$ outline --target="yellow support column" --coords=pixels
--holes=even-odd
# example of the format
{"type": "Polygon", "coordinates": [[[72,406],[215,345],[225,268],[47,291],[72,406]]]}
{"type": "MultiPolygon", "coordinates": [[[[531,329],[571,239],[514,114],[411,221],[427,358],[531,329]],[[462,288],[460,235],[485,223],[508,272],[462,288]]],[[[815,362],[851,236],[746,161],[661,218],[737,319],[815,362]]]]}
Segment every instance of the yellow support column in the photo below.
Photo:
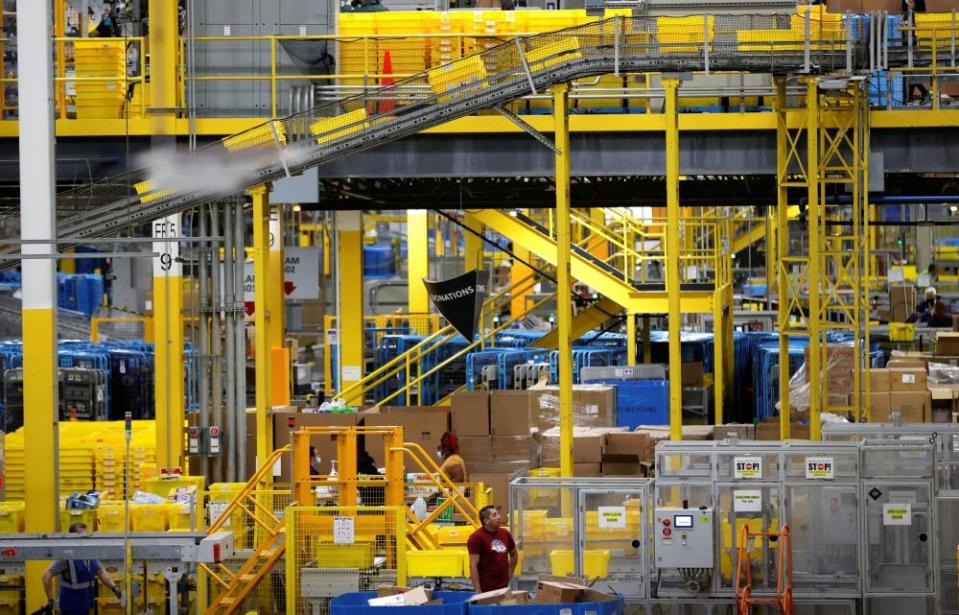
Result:
{"type": "Polygon", "coordinates": [[[552,87],[555,143],[558,152],[555,157],[556,233],[557,264],[556,271],[557,288],[556,301],[558,336],[558,368],[560,435],[560,466],[561,476],[573,476],[573,459],[572,338],[571,268],[570,207],[570,151],[568,105],[568,84],[560,84],[552,87]]]}
{"type": "Polygon", "coordinates": [[[778,236],[776,212],[773,208],[767,208],[764,223],[766,228],[765,239],[765,259],[767,291],[766,294],[767,298],[766,307],[767,310],[774,310],[772,301],[773,291],[776,286],[776,262],[777,264],[776,254],[778,236]]]}
{"type": "Polygon", "coordinates": [[[662,83],[665,89],[665,132],[667,217],[666,242],[666,267],[667,279],[666,283],[668,311],[669,347],[670,436],[672,440],[682,440],[682,393],[681,370],[681,295],[680,254],[679,152],[678,99],[679,80],[674,78],[664,78],[662,83]]]}
{"type": "MultiPolygon", "coordinates": [[[[429,312],[429,296],[422,279],[429,278],[429,255],[428,220],[427,210],[407,210],[407,234],[408,272],[408,312],[412,314],[424,314],[429,312]]],[[[427,334],[427,331],[419,331],[420,334],[427,334]]],[[[437,243],[441,240],[437,234],[437,243]]]]}
{"type": "MultiPolygon", "coordinates": [[[[58,463],[58,405],[56,327],[56,260],[51,258],[23,258],[22,265],[23,400],[25,441],[24,462],[30,473],[29,480],[25,481],[26,531],[30,533],[51,533],[59,530],[58,463]]],[[[24,241],[20,249],[25,256],[56,253],[55,165],[55,142],[53,98],[52,41],[50,22],[51,0],[30,0],[16,3],[17,30],[17,50],[19,61],[19,157],[21,237],[24,241]],[[50,243],[29,243],[47,239],[50,243]]],[[[26,564],[26,612],[33,612],[47,603],[40,578],[49,562],[33,561],[26,564]]]]}
{"type": "Polygon", "coordinates": [[[530,262],[531,252],[514,242],[512,250],[517,257],[513,259],[510,271],[510,281],[513,289],[510,299],[510,315],[514,318],[526,314],[529,296],[533,293],[534,284],[533,278],[534,270],[521,261],[530,262]]]}
{"type": "Polygon", "coordinates": [[[786,80],[782,77],[775,77],[776,90],[777,146],[777,216],[778,224],[776,241],[779,260],[777,273],[776,294],[778,305],[780,406],[780,440],[787,440],[790,436],[790,418],[789,381],[790,376],[788,348],[789,344],[790,304],[789,275],[788,262],[784,258],[789,254],[788,199],[789,161],[789,131],[787,121],[786,98],[786,80]]]}
{"type": "Polygon", "coordinates": [[[628,366],[636,366],[636,314],[627,312],[626,316],[627,334],[627,362],[628,366]]]}
{"type": "MultiPolygon", "coordinates": [[[[589,252],[595,257],[605,261],[609,258],[609,243],[598,235],[594,235],[589,242],[589,252]]],[[[597,207],[589,209],[589,216],[592,223],[598,227],[606,227],[606,214],[603,208],[597,207]]]]}
{"type": "MultiPolygon", "coordinates": [[[[260,463],[269,458],[273,451],[272,398],[271,364],[272,358],[270,343],[269,318],[270,292],[273,284],[277,284],[279,280],[272,280],[270,274],[270,209],[269,196],[271,184],[259,184],[250,190],[253,203],[252,217],[253,235],[254,297],[255,370],[256,456],[260,463]]],[[[269,472],[264,482],[268,484],[272,482],[272,476],[269,472]]]]}
{"type": "Polygon", "coordinates": [[[183,297],[183,275],[179,244],[168,240],[181,237],[182,228],[180,214],[153,221],[153,238],[165,240],[154,243],[153,249],[160,257],[154,258],[153,271],[153,319],[155,346],[155,401],[157,465],[161,468],[182,468],[184,463],[183,452],[184,445],[185,395],[183,297]]]}
{"type": "Polygon", "coordinates": [[[819,175],[820,168],[819,117],[820,111],[818,85],[818,79],[810,78],[807,82],[806,102],[807,106],[807,155],[808,203],[807,210],[808,232],[808,301],[809,359],[808,368],[809,388],[810,440],[821,440],[821,368],[820,307],[820,216],[824,213],[821,209],[820,197],[821,179],[819,175]]]}
{"type": "Polygon", "coordinates": [[[149,25],[150,91],[150,115],[153,119],[154,128],[153,134],[173,134],[175,129],[175,115],[174,111],[177,106],[177,93],[179,89],[177,81],[177,67],[179,26],[178,3],[167,0],[149,0],[148,5],[149,25]]]}
{"type": "MultiPolygon", "coordinates": [[[[358,211],[336,212],[337,250],[336,264],[338,268],[337,276],[338,320],[337,348],[339,361],[339,390],[344,390],[363,379],[365,359],[364,347],[363,290],[362,213],[358,211]]],[[[363,403],[362,392],[358,388],[353,396],[343,400],[348,404],[359,405],[363,403]]]]}
{"type": "Polygon", "coordinates": [[[286,406],[290,404],[291,386],[290,360],[289,349],[285,343],[285,268],[284,235],[285,223],[283,205],[275,205],[271,210],[269,229],[269,277],[271,282],[268,293],[267,314],[268,347],[271,353],[271,405],[276,406],[286,406]]]}
{"type": "Polygon", "coordinates": [[[465,271],[475,270],[483,270],[483,262],[484,242],[482,238],[483,230],[483,225],[477,221],[472,214],[466,213],[464,217],[464,223],[468,230],[464,230],[465,242],[464,250],[465,264],[465,271]]]}
{"type": "Polygon", "coordinates": [[[714,399],[714,424],[719,425],[723,424],[724,402],[726,379],[726,349],[731,339],[726,337],[725,316],[726,310],[725,301],[726,289],[720,286],[713,294],[713,307],[714,357],[713,361],[714,371],[713,377],[714,399]]]}

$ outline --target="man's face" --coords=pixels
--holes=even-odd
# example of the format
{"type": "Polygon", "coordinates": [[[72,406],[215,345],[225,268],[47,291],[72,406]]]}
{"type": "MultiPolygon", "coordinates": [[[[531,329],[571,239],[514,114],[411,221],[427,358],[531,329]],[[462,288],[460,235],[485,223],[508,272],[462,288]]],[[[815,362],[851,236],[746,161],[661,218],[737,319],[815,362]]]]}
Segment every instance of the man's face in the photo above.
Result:
{"type": "Polygon", "coordinates": [[[499,528],[501,524],[501,517],[500,513],[497,509],[493,509],[490,513],[485,522],[484,525],[487,529],[494,530],[499,528]]]}

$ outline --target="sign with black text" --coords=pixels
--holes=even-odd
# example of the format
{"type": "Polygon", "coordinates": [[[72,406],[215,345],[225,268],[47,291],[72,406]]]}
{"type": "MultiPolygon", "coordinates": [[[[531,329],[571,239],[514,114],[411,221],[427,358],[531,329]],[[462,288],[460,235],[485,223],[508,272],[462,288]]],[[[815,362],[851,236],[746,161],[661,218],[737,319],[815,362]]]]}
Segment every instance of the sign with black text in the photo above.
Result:
{"type": "Polygon", "coordinates": [[[472,342],[477,328],[482,304],[486,297],[487,273],[473,270],[459,276],[443,281],[437,281],[423,280],[432,302],[440,313],[468,342],[472,342]]]}

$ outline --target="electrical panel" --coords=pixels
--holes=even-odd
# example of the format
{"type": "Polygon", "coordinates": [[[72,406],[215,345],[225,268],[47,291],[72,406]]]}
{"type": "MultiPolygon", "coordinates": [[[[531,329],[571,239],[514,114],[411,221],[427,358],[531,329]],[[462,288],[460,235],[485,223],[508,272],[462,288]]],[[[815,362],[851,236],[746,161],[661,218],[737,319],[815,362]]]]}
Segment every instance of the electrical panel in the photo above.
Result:
{"type": "Polygon", "coordinates": [[[670,507],[658,507],[655,511],[654,531],[655,541],[655,559],[657,568],[712,568],[714,564],[714,540],[713,511],[711,507],[692,508],[670,507]]]}

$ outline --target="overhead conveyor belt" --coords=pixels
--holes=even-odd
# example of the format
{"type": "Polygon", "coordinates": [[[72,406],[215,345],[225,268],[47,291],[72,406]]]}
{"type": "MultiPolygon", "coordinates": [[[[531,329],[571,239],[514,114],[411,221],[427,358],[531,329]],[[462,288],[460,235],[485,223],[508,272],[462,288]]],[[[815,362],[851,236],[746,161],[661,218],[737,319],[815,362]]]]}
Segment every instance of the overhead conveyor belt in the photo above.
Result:
{"type": "MultiPolygon", "coordinates": [[[[882,29],[863,27],[863,21],[837,21],[793,15],[714,15],[670,18],[617,17],[574,28],[511,41],[387,86],[372,89],[368,95],[346,98],[233,135],[174,162],[162,174],[143,168],[58,195],[59,205],[83,212],[62,219],[57,233],[60,238],[86,238],[104,236],[178,212],[361,151],[383,145],[480,110],[494,108],[524,96],[543,92],[554,84],[610,73],[677,72],[713,70],[773,73],[866,74],[877,67],[877,58],[893,66],[906,63],[906,51],[899,48],[876,52],[885,39],[882,29]],[[195,169],[205,169],[206,176],[189,178],[195,169]]],[[[929,51],[919,46],[909,55],[914,66],[924,64],[929,51]]]]}

